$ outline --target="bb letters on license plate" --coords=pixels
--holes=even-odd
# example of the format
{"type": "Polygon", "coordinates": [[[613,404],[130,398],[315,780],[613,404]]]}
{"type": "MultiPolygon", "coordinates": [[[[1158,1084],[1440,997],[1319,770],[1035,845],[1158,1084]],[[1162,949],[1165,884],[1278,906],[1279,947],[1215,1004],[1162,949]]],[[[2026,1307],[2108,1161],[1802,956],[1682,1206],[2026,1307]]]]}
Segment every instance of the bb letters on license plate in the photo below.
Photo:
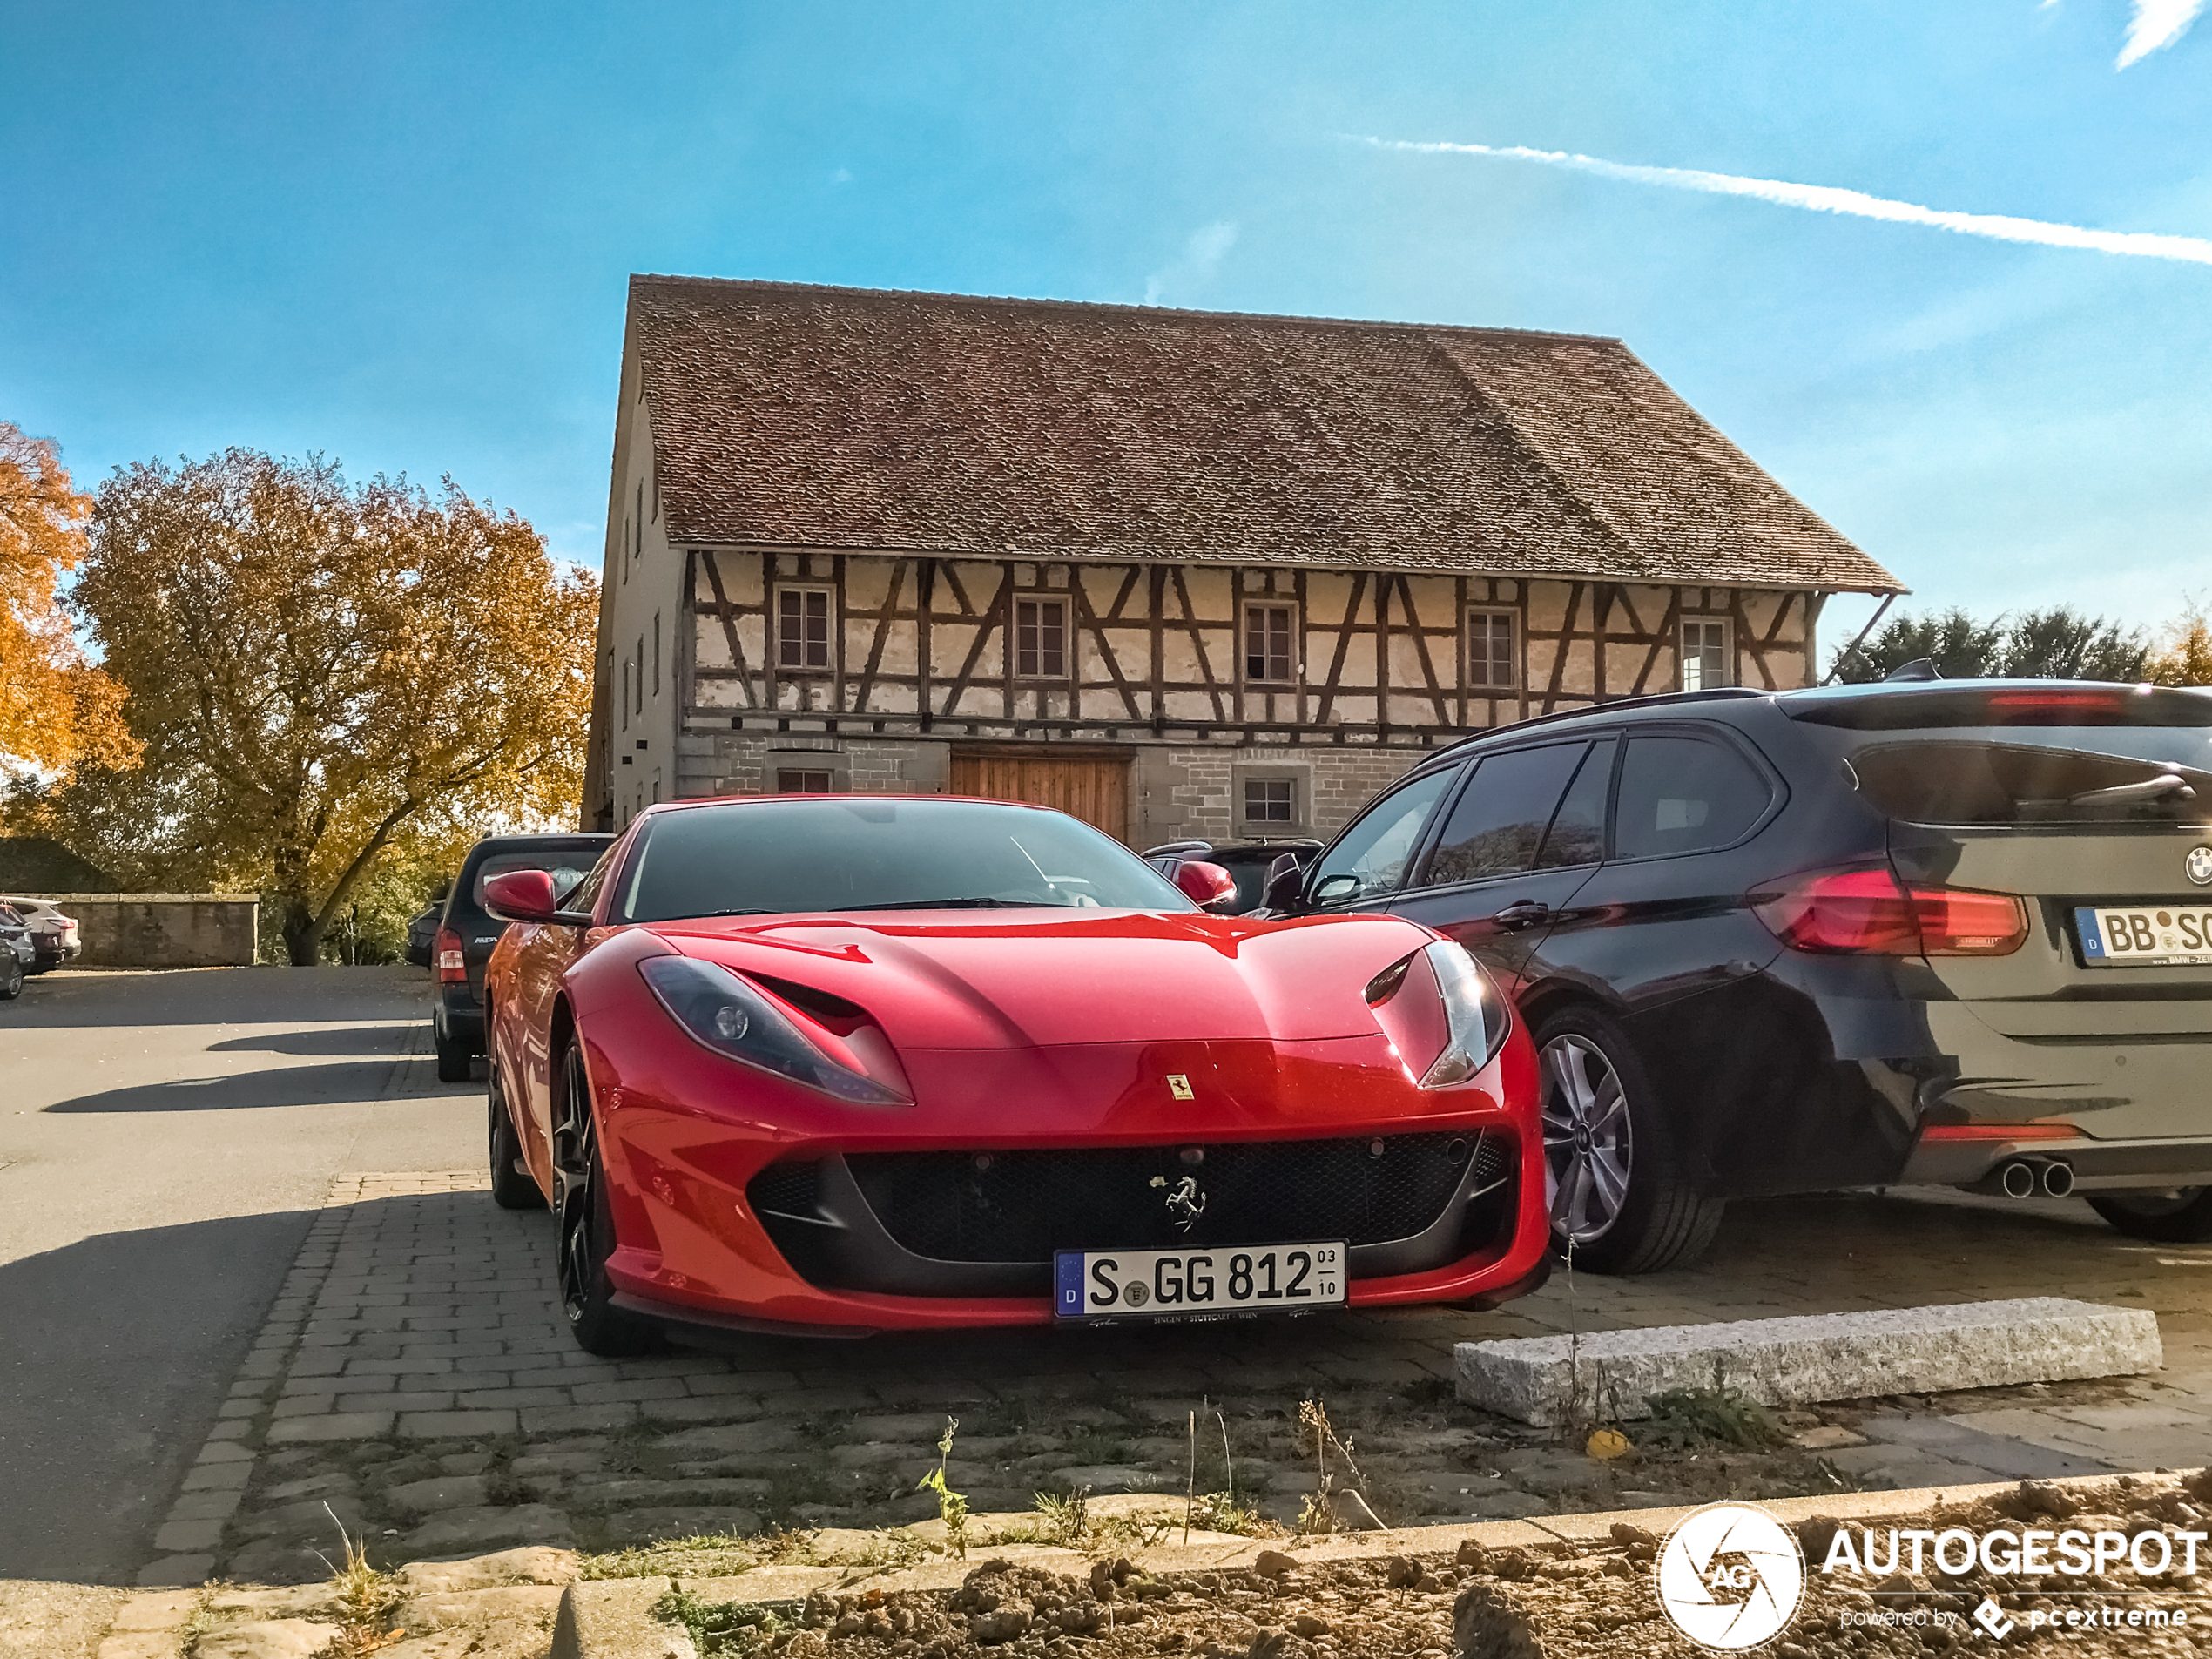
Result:
{"type": "Polygon", "coordinates": [[[1293,1312],[1345,1304],[1346,1282],[1345,1242],[1331,1242],[1183,1251],[1064,1251],[1055,1254],[1055,1313],[1060,1318],[1188,1317],[1229,1312],[1293,1312]]]}
{"type": "Polygon", "coordinates": [[[2084,963],[2090,967],[2155,966],[2171,964],[2212,964],[2212,906],[2079,906],[2074,913],[2084,963]]]}

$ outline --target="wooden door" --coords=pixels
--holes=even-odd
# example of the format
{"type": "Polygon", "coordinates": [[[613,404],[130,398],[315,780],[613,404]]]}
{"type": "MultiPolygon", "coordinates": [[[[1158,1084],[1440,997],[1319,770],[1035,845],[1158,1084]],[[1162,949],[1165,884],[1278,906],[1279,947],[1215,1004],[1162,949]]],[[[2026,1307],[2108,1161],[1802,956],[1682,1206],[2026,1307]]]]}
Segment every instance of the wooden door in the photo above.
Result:
{"type": "Polygon", "coordinates": [[[1047,756],[955,751],[951,759],[950,793],[959,796],[1018,801],[1052,807],[1090,824],[1124,842],[1128,839],[1130,761],[1125,757],[1047,756]]]}

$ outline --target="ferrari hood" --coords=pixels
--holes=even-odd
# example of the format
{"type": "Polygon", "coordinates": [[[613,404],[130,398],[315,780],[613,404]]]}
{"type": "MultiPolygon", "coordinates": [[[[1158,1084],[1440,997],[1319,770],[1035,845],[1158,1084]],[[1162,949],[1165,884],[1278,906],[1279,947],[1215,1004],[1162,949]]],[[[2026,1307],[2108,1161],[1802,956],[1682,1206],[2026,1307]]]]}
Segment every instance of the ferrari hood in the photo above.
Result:
{"type": "Polygon", "coordinates": [[[651,931],[677,951],[731,968],[773,988],[799,987],[859,1005],[900,1050],[1045,1048],[1096,1043],[1258,1040],[1289,1042],[1376,1035],[1377,1025],[1362,992],[1374,974],[1434,937],[1418,925],[1382,915],[1258,922],[1197,914],[1080,911],[1074,917],[906,912],[861,918],[840,915],[652,924],[651,931]]]}

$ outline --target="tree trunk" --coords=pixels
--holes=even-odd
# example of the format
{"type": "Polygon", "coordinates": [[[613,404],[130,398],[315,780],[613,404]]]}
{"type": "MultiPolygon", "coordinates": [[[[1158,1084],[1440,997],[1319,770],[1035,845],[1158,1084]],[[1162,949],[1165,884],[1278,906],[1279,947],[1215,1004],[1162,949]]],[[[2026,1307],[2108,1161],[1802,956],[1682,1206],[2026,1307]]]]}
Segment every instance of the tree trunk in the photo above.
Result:
{"type": "Polygon", "coordinates": [[[293,893],[280,894],[284,917],[282,933],[292,967],[310,967],[318,965],[325,925],[306,894],[293,893]]]}

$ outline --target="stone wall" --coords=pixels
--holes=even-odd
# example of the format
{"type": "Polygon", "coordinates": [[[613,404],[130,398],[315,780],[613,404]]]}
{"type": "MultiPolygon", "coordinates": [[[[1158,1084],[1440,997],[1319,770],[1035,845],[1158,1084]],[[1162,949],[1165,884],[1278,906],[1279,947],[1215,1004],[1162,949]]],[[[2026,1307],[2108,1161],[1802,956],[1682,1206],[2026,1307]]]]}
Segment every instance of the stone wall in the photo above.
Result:
{"type": "Polygon", "coordinates": [[[1135,840],[1140,846],[1183,839],[1232,840],[1260,836],[1331,838],[1374,796],[1433,752],[1424,748],[1350,745],[1159,745],[1138,751],[1135,840]],[[1244,783],[1254,778],[1291,779],[1294,817],[1288,822],[1250,823],[1243,818],[1244,783]]]}
{"type": "Polygon", "coordinates": [[[223,894],[41,894],[24,895],[53,901],[78,922],[82,952],[73,965],[132,968],[177,968],[252,965],[257,958],[258,895],[223,894]]]}
{"type": "MultiPolygon", "coordinates": [[[[1130,821],[1131,843],[1139,848],[1181,839],[1233,840],[1256,835],[1330,838],[1374,796],[1433,751],[1372,744],[1196,744],[1169,741],[1119,746],[1134,747],[1130,821]],[[1248,824],[1242,816],[1244,781],[1251,777],[1291,779],[1296,815],[1289,823],[1248,824]]],[[[954,744],[934,738],[694,728],[679,738],[677,799],[773,792],[779,771],[826,771],[834,792],[933,794],[946,792],[954,744]]],[[[1070,758],[1083,756],[1089,745],[1074,741],[1064,745],[1070,758]]]]}

